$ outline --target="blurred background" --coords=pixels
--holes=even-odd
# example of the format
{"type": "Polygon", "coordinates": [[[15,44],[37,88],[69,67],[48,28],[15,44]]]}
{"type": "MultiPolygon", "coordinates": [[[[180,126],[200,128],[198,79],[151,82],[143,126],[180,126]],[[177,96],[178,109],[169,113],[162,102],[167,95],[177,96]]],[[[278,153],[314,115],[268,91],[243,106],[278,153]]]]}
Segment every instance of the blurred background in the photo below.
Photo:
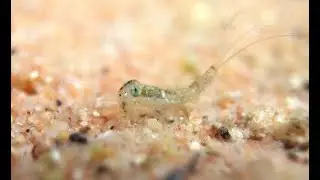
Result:
{"type": "MultiPolygon", "coordinates": [[[[183,0],[167,1],[161,0],[153,1],[139,0],[134,2],[123,0],[115,1],[86,1],[82,0],[72,1],[47,1],[33,0],[29,1],[15,0],[12,3],[12,44],[19,52],[13,60],[13,65],[17,63],[37,64],[44,67],[50,73],[75,75],[90,86],[101,92],[117,90],[123,82],[129,79],[138,79],[146,83],[167,86],[174,86],[176,80],[180,78],[181,86],[186,85],[190,80],[190,76],[184,76],[183,72],[205,71],[208,66],[222,61],[228,55],[254,40],[272,35],[289,34],[295,34],[295,37],[277,38],[259,43],[237,55],[222,68],[219,76],[220,82],[228,82],[237,86],[246,78],[253,78],[262,84],[268,84],[267,80],[279,81],[295,76],[308,77],[308,1],[280,0],[264,0],[260,1],[248,0],[237,1],[231,0],[183,0]],[[106,77],[102,72],[108,72],[106,77]]],[[[13,66],[13,71],[19,68],[13,66]]]]}

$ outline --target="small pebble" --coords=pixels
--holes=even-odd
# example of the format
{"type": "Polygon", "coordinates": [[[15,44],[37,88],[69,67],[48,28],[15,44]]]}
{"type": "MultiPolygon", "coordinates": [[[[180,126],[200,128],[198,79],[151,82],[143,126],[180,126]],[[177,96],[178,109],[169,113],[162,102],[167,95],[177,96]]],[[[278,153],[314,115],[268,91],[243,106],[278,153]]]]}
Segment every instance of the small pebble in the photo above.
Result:
{"type": "Polygon", "coordinates": [[[56,100],[56,104],[58,107],[62,105],[62,101],[58,99],[56,100]]]}
{"type": "Polygon", "coordinates": [[[88,142],[87,138],[86,137],[83,133],[75,132],[77,133],[72,133],[69,137],[69,141],[72,142],[82,144],[87,144],[88,142]]]}
{"type": "Polygon", "coordinates": [[[93,111],[92,115],[95,117],[100,117],[100,113],[97,111],[93,111]]]}
{"type": "Polygon", "coordinates": [[[225,140],[230,140],[231,138],[231,136],[227,128],[223,126],[219,128],[218,131],[219,135],[225,140]]]}
{"type": "Polygon", "coordinates": [[[202,148],[201,147],[200,143],[196,141],[192,141],[189,145],[190,150],[197,151],[198,151],[202,148]]]}
{"type": "Polygon", "coordinates": [[[227,141],[231,140],[231,135],[227,128],[223,126],[222,126],[219,128],[218,128],[214,125],[212,125],[210,129],[209,134],[210,137],[218,139],[227,141]]]}
{"type": "Polygon", "coordinates": [[[111,170],[109,168],[102,164],[101,164],[97,166],[96,171],[96,172],[98,175],[109,172],[111,170]]]}

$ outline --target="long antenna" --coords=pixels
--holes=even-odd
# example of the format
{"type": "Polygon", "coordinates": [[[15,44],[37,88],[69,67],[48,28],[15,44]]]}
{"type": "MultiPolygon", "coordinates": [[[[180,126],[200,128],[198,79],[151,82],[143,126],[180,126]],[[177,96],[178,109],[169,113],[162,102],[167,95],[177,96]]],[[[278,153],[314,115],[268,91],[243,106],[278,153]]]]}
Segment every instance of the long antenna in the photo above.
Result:
{"type": "Polygon", "coordinates": [[[278,35],[275,35],[269,36],[262,38],[259,39],[251,42],[246,45],[243,47],[237,50],[235,53],[228,57],[220,63],[215,64],[216,68],[218,68],[226,63],[239,54],[248,48],[253,46],[262,41],[263,41],[276,38],[285,37],[293,37],[297,35],[294,34],[282,34],[278,35]]]}
{"type": "Polygon", "coordinates": [[[226,57],[230,52],[241,39],[242,39],[252,31],[258,29],[258,28],[261,29],[265,27],[271,26],[270,27],[272,26],[270,25],[266,25],[258,27],[255,25],[240,35],[238,37],[235,41],[233,41],[231,45],[228,48],[224,54],[225,54],[226,57]]]}
{"type": "MultiPolygon", "coordinates": [[[[223,54],[225,55],[223,56],[227,56],[230,52],[241,39],[242,39],[252,31],[257,29],[261,29],[269,26],[272,27],[272,25],[267,25],[259,26],[255,25],[249,29],[238,36],[237,37],[226,50],[223,54]]],[[[232,17],[228,22],[223,25],[223,28],[226,30],[240,14],[246,13],[247,12],[242,12],[242,11],[240,8],[232,17]]]]}

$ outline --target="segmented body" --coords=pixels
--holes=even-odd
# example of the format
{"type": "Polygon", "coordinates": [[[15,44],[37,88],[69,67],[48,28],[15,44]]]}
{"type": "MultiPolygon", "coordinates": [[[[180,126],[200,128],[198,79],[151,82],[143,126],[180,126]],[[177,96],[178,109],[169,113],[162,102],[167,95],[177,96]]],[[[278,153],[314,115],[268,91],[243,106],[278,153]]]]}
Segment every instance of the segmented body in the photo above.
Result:
{"type": "Polygon", "coordinates": [[[156,113],[157,118],[166,118],[163,110],[167,109],[176,110],[182,110],[185,116],[188,116],[188,111],[184,104],[198,99],[201,92],[205,90],[211,83],[216,73],[216,70],[214,66],[210,66],[210,67],[203,75],[199,77],[187,87],[183,88],[171,89],[164,89],[154,86],[143,84],[136,80],[131,80],[126,83],[120,88],[119,93],[120,103],[123,114],[126,118],[129,115],[130,118],[136,118],[143,112],[139,112],[139,106],[143,106],[149,110],[153,113],[156,113]]]}
{"type": "Polygon", "coordinates": [[[131,113],[140,113],[135,110],[131,109],[133,108],[137,109],[137,106],[144,106],[153,111],[157,113],[157,116],[160,116],[165,108],[178,109],[184,111],[185,115],[188,116],[187,110],[184,104],[198,99],[201,92],[205,90],[212,82],[216,73],[216,70],[214,66],[210,66],[210,67],[203,75],[199,77],[187,87],[183,88],[171,89],[164,89],[154,86],[143,84],[136,80],[131,80],[126,83],[120,88],[119,93],[120,102],[122,110],[125,116],[131,113]]]}

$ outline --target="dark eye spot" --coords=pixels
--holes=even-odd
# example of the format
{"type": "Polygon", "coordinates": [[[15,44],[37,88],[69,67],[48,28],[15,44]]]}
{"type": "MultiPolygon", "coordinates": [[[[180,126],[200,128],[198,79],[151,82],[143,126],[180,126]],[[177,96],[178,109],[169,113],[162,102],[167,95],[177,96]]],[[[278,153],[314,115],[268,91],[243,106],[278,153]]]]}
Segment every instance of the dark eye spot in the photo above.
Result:
{"type": "Polygon", "coordinates": [[[139,96],[140,95],[139,90],[137,87],[135,87],[131,90],[131,94],[135,97],[139,96]]]}

